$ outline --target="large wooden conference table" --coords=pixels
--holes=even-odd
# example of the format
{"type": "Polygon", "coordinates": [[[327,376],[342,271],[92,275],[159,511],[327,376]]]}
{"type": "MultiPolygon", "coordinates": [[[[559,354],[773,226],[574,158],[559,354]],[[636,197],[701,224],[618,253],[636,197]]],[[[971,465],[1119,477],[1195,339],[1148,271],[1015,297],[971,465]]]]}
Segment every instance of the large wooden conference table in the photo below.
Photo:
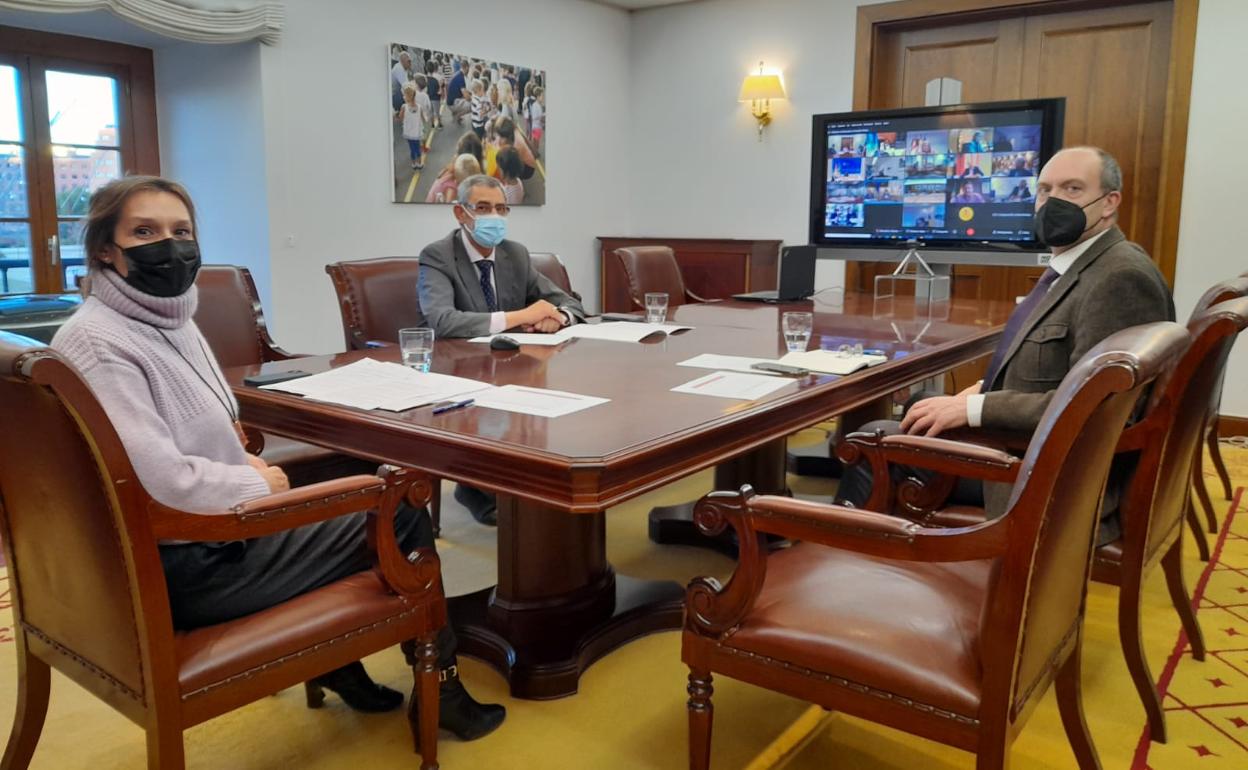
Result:
{"type": "Polygon", "coordinates": [[[507,678],[516,697],[551,698],[575,693],[580,675],[594,660],[635,637],[681,625],[683,587],[672,581],[643,581],[615,573],[607,559],[604,510],[696,472],[717,465],[716,486],[753,482],[764,491],[783,491],[783,448],[786,435],[992,352],[1011,305],[958,300],[925,314],[883,313],[871,296],[848,295],[835,304],[806,302],[783,305],[723,302],[678,307],[671,319],[695,329],[634,344],[577,338],[557,348],[524,347],[517,351],[492,351],[487,345],[459,340],[437,340],[432,370],[499,384],[523,384],[609,398],[611,402],[552,420],[474,406],[434,416],[428,407],[401,412],[367,411],[308,401],[292,395],[242,386],[242,377],[260,371],[321,371],[366,357],[398,361],[398,349],[362,351],[231,369],[227,373],[248,426],[376,460],[414,468],[498,493],[498,585],[450,602],[461,651],[491,663],[507,678]],[[749,402],[669,392],[673,388],[710,372],[676,364],[703,352],[773,358],[785,353],[779,318],[787,309],[815,312],[811,349],[857,343],[887,351],[890,362],[844,377],[809,375],[760,400],[749,402]]]}

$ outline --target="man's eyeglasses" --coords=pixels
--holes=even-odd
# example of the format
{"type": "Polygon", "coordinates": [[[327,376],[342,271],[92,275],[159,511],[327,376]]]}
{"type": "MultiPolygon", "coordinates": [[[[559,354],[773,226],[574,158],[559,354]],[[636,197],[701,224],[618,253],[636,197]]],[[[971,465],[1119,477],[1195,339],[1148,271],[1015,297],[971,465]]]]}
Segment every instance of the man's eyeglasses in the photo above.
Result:
{"type": "Polygon", "coordinates": [[[492,213],[496,213],[500,216],[508,216],[511,207],[505,203],[492,204],[488,202],[479,202],[475,204],[461,204],[466,209],[478,215],[488,215],[492,213]]]}

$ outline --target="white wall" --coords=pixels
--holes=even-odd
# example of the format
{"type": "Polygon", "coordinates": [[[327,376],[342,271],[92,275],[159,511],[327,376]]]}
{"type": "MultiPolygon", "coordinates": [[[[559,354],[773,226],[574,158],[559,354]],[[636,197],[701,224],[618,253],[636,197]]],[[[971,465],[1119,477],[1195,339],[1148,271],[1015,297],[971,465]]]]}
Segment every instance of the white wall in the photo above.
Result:
{"type": "MultiPolygon", "coordinates": [[[[787,242],[806,242],[808,225],[810,118],[813,113],[851,110],[855,28],[858,0],[715,0],[634,13],[631,68],[632,218],[635,233],[648,235],[782,238],[787,242]],[[742,77],[760,61],[783,70],[789,98],[775,109],[775,119],[758,144],[746,106],[735,101],[742,77]]],[[[1236,240],[1235,222],[1243,215],[1241,200],[1225,191],[1238,189],[1248,171],[1248,160],[1232,152],[1248,120],[1248,101],[1228,90],[1227,74],[1240,68],[1243,30],[1248,29],[1248,3],[1243,0],[1201,0],[1175,292],[1179,319],[1184,319],[1207,286],[1248,269],[1248,250],[1236,240]]],[[[1248,381],[1248,342],[1241,342],[1232,356],[1222,408],[1223,414],[1248,416],[1248,391],[1231,384],[1248,381]]],[[[843,274],[840,263],[822,261],[817,285],[839,285],[843,274]]]]}
{"type": "MultiPolygon", "coordinates": [[[[1242,68],[1243,32],[1248,29],[1248,4],[1241,0],[1201,0],[1197,29],[1197,41],[1191,103],[1175,290],[1176,308],[1181,318],[1191,311],[1197,299],[1212,283],[1248,271],[1248,251],[1237,225],[1244,214],[1243,198],[1236,194],[1248,173],[1248,157],[1228,149],[1240,145],[1244,126],[1248,126],[1248,104],[1242,88],[1230,74],[1242,68]]],[[[1228,368],[1221,410],[1225,415],[1248,416],[1248,391],[1242,384],[1248,381],[1248,340],[1241,339],[1233,353],[1228,368]]]]}
{"type": "MultiPolygon", "coordinates": [[[[633,182],[632,218],[636,235],[780,238],[787,243],[808,243],[811,114],[852,110],[856,16],[859,0],[713,0],[634,13],[631,71],[632,109],[630,128],[634,153],[629,165],[633,182]],[[743,78],[761,62],[782,71],[788,99],[773,103],[773,120],[760,143],[747,105],[736,102],[743,78]]],[[[842,284],[843,262],[820,261],[816,287],[842,284]]]]}
{"type": "Polygon", "coordinates": [[[172,42],[154,51],[162,173],[185,184],[196,203],[201,251],[206,262],[245,265],[251,270],[266,309],[272,307],[268,200],[265,169],[265,141],[259,43],[218,46],[172,42]]]}
{"type": "Polygon", "coordinates": [[[598,276],[594,237],[630,231],[626,167],[632,152],[627,120],[629,16],[620,10],[579,0],[479,0],[469,3],[413,3],[396,0],[349,3],[338,0],[287,0],[287,25],[279,45],[261,49],[273,288],[271,310],[276,338],[288,349],[310,352],[342,350],[341,326],[332,287],[322,267],[329,262],[392,255],[413,255],[455,227],[449,207],[393,204],[388,113],[387,44],[397,42],[547,69],[550,119],[546,165],[549,172],[546,206],[518,208],[509,218],[510,235],[533,250],[558,252],[566,262],[573,285],[596,305],[598,276]]]}

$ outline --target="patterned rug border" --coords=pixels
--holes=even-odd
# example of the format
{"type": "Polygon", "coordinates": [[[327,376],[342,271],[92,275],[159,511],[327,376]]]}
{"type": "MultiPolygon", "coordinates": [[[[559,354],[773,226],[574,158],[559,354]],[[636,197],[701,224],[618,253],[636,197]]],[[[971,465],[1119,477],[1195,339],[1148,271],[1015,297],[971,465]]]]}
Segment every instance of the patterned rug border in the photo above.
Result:
{"type": "MultiPolygon", "coordinates": [[[[1198,581],[1192,597],[1192,606],[1199,614],[1199,605],[1211,576],[1220,561],[1224,544],[1230,534],[1233,521],[1238,514],[1245,487],[1241,486],[1236,489],[1230,504],[1217,541],[1210,558],[1198,581]]],[[[1184,649],[1189,641],[1185,632],[1181,627],[1176,642],[1167,662],[1158,683],[1159,696],[1164,699],[1177,668],[1185,653],[1184,649]]],[[[1151,748],[1150,729],[1146,721],[1142,729],[1130,770],[1148,770],[1147,759],[1151,748]]]]}

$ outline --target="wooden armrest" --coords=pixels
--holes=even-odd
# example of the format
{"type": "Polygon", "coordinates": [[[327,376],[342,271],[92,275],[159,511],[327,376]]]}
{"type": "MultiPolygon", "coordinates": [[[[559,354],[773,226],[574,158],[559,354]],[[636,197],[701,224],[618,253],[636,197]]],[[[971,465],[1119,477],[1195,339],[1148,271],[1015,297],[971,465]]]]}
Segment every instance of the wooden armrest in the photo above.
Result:
{"type": "Polygon", "coordinates": [[[271,343],[264,344],[265,350],[264,360],[267,362],[272,361],[281,361],[290,360],[298,358],[307,357],[308,354],[299,354],[291,353],[280,347],[271,343]]]}
{"type": "Polygon", "coordinates": [[[846,464],[868,461],[872,474],[871,496],[863,505],[867,510],[892,511],[894,498],[899,499],[907,512],[922,514],[940,506],[951,491],[958,477],[1013,483],[1021,464],[1017,457],[1001,449],[970,442],[906,435],[885,436],[882,432],[872,433],[861,432],[848,434],[836,447],[836,455],[846,464]],[[892,464],[902,464],[931,470],[941,475],[923,482],[916,479],[908,482],[900,489],[894,489],[890,469],[892,464]]]}
{"type": "Polygon", "coordinates": [[[409,553],[402,552],[397,541],[394,518],[400,504],[405,498],[414,507],[428,507],[436,487],[431,477],[418,472],[386,465],[379,470],[386,484],[386,489],[378,506],[369,510],[366,531],[375,573],[396,593],[411,597],[432,593],[441,593],[440,561],[434,547],[419,548],[409,553]]]}
{"type": "Polygon", "coordinates": [[[987,446],[933,437],[903,435],[883,436],[879,443],[884,457],[890,461],[923,467],[940,472],[968,478],[1011,483],[1016,479],[1021,463],[1019,458],[1003,450],[987,446]]]}
{"type": "Polygon", "coordinates": [[[873,511],[813,502],[778,496],[754,496],[743,487],[741,494],[745,499],[748,518],[754,530],[776,534],[790,539],[821,544],[876,556],[911,561],[939,562],[984,559],[1002,555],[1006,544],[1005,527],[997,525],[997,520],[965,528],[927,528],[915,522],[873,511]]]}
{"type": "Polygon", "coordinates": [[[1146,420],[1127,427],[1121,435],[1115,449],[1115,453],[1135,452],[1144,449],[1154,437],[1154,432],[1152,421],[1146,420]]]}
{"type": "Polygon", "coordinates": [[[238,505],[227,511],[206,514],[185,512],[151,500],[147,510],[153,535],[159,539],[194,541],[208,541],[250,539],[377,507],[387,486],[383,479],[369,475],[357,475],[300,487],[282,493],[267,495],[238,505]]]}
{"type": "Polygon", "coordinates": [[[1019,455],[1025,453],[1031,442],[1032,434],[1024,431],[1006,431],[967,427],[942,432],[940,438],[953,441],[980,445],[1000,449],[1019,455]]]}
{"type": "Polygon", "coordinates": [[[725,586],[709,576],[692,580],[686,592],[686,622],[701,633],[720,634],[738,624],[750,612],[765,580],[768,551],[763,532],[870,555],[903,560],[939,562],[975,560],[1001,556],[1008,542],[1008,519],[999,519],[964,528],[930,529],[906,520],[871,511],[809,502],[776,496],[757,496],[747,484],[738,492],[715,491],[702,498],[695,507],[694,521],[703,533],[712,536],[722,533],[728,525],[735,529],[738,542],[738,566],[725,586]]]}

